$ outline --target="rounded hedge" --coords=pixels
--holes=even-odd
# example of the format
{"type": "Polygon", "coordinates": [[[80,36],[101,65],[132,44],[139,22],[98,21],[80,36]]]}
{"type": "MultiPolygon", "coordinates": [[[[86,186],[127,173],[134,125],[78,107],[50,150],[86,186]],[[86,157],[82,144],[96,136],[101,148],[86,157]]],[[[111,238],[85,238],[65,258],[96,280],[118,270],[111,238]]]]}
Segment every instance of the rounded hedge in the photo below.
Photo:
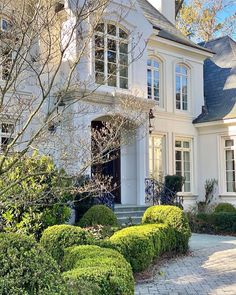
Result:
{"type": "Polygon", "coordinates": [[[131,267],[121,254],[114,250],[110,249],[101,248],[97,246],[87,246],[76,246],[66,249],[62,266],[65,271],[63,274],[64,278],[71,290],[80,290],[79,294],[88,295],[86,294],[107,295],[129,295],[134,294],[134,280],[131,267]]]}
{"type": "Polygon", "coordinates": [[[81,227],[85,227],[97,225],[102,225],[117,226],[118,224],[117,218],[114,213],[111,209],[103,205],[95,205],[88,210],[81,219],[79,223],[79,224],[81,227]]]}
{"type": "Polygon", "coordinates": [[[76,245],[80,245],[89,244],[91,243],[93,239],[91,235],[88,232],[81,228],[76,226],[68,225],[57,225],[49,227],[43,232],[43,234],[40,241],[41,244],[52,257],[59,263],[60,263],[63,258],[65,248],[70,247],[76,245]]]}
{"type": "Polygon", "coordinates": [[[70,294],[66,289],[57,264],[33,238],[21,234],[9,233],[0,233],[0,294],[14,295],[16,294],[21,295],[34,294],[41,295],[70,294]]]}
{"type": "Polygon", "coordinates": [[[216,213],[225,212],[229,212],[236,213],[236,209],[232,204],[228,203],[220,203],[215,207],[214,212],[216,213]]]}
{"type": "Polygon", "coordinates": [[[163,205],[156,205],[158,206],[153,206],[148,208],[145,212],[143,216],[142,221],[143,224],[148,223],[161,223],[166,224],[175,230],[175,233],[177,241],[176,250],[182,252],[186,252],[188,249],[188,242],[191,235],[191,232],[187,216],[185,214],[181,209],[175,206],[163,205]]]}
{"type": "Polygon", "coordinates": [[[164,252],[173,250],[176,246],[176,241],[174,231],[169,226],[160,224],[148,224],[142,225],[129,227],[121,230],[115,233],[110,239],[111,245],[121,253],[131,265],[134,272],[138,272],[144,270],[150,265],[154,258],[158,256],[164,252]]]}

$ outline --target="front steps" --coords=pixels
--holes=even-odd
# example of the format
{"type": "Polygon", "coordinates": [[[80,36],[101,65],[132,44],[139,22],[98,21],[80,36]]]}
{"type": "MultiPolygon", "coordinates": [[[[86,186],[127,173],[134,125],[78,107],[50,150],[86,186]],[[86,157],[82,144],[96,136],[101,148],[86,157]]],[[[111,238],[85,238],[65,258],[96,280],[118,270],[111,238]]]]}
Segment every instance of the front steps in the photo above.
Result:
{"type": "Polygon", "coordinates": [[[140,224],[141,222],[142,217],[145,211],[148,207],[146,206],[128,205],[115,205],[115,207],[114,212],[117,217],[119,222],[121,225],[125,225],[140,224]]]}

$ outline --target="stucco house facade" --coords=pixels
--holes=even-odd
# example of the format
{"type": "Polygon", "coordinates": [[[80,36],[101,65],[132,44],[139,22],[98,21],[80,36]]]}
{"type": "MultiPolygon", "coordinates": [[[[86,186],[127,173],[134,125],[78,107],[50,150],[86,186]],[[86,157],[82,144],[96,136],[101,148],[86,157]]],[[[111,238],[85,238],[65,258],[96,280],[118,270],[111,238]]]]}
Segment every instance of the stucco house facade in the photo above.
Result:
{"type": "MultiPolygon", "coordinates": [[[[204,196],[204,184],[207,179],[216,178],[219,184],[217,193],[221,196],[222,201],[236,203],[235,180],[235,168],[234,150],[236,142],[236,129],[233,114],[226,118],[222,116],[212,120],[205,117],[205,102],[208,106],[209,90],[214,86],[206,86],[209,81],[205,80],[205,95],[204,91],[204,61],[211,59],[219,67],[232,68],[232,74],[228,85],[235,91],[235,61],[228,65],[221,65],[221,58],[214,60],[213,54],[214,46],[204,44],[197,45],[182,35],[175,27],[175,0],[162,0],[150,1],[144,0],[128,1],[111,1],[104,11],[104,15],[96,29],[95,34],[88,47],[87,54],[82,63],[77,66],[81,81],[91,81],[89,87],[96,89],[89,100],[77,102],[72,106],[74,110],[86,107],[86,112],[69,118],[69,123],[76,127],[72,137],[73,144],[79,146],[81,137],[91,143],[91,127],[105,120],[111,115],[119,114],[132,117],[132,109],[123,110],[118,100],[131,97],[137,100],[137,105],[142,106],[142,114],[146,121],[146,125],[137,127],[136,136],[132,142],[121,144],[119,158],[111,162],[105,172],[116,179],[119,184],[119,189],[116,193],[116,203],[124,205],[145,205],[145,179],[149,176],[163,182],[163,176],[177,174],[184,176],[185,182],[183,189],[184,205],[186,209],[193,205],[204,196]],[[109,70],[111,66],[122,68],[112,79],[100,79],[109,77],[109,70]],[[148,130],[150,109],[155,117],[151,121],[152,130],[148,130]],[[133,48],[132,55],[136,57],[130,64],[130,48],[133,48]],[[226,153],[227,163],[224,159],[225,152],[229,148],[232,152],[226,153]],[[138,45],[134,46],[136,38],[140,39],[138,45]],[[127,11],[121,18],[120,10],[127,11]],[[228,163],[228,157],[231,157],[231,167],[228,163]],[[225,146],[220,146],[225,139],[225,146]]],[[[62,41],[66,38],[66,32],[73,22],[74,12],[73,0],[60,1],[66,14],[62,41]]],[[[76,36],[72,39],[69,52],[65,57],[65,74],[67,70],[66,64],[77,54],[76,49],[80,41],[76,36]]],[[[55,160],[60,162],[60,152],[53,153],[48,144],[47,152],[54,156],[55,160]]],[[[73,171],[81,164],[74,158],[69,168],[73,171]]],[[[35,91],[32,87],[24,91],[25,95],[35,91]]],[[[231,40],[234,48],[230,54],[235,58],[235,43],[231,40]]],[[[205,65],[205,77],[208,77],[208,61],[205,65]]],[[[92,173],[92,169],[87,169],[85,173],[92,173]]],[[[63,134],[64,142],[67,134],[63,134]]],[[[92,151],[88,150],[88,158],[92,151]]],[[[72,97],[77,95],[73,92],[72,97]]]]}

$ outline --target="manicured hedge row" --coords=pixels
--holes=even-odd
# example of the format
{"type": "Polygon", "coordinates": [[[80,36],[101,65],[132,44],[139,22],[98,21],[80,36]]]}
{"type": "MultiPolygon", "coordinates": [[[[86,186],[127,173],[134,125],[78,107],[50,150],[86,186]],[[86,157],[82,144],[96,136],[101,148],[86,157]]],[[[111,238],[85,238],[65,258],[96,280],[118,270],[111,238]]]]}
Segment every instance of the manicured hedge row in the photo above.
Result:
{"type": "Polygon", "coordinates": [[[138,272],[143,270],[147,268],[151,263],[155,257],[159,256],[161,253],[174,250],[176,246],[176,241],[175,234],[172,228],[167,225],[155,224],[148,224],[146,225],[134,226],[127,228],[121,230],[117,232],[110,238],[111,246],[118,250],[126,259],[131,265],[134,272],[138,272]]]}
{"type": "Polygon", "coordinates": [[[97,246],[75,246],[65,250],[65,254],[62,266],[65,271],[63,276],[70,288],[70,290],[76,291],[80,290],[79,294],[113,295],[129,295],[134,294],[134,281],[131,267],[121,254],[114,250],[110,249],[101,248],[97,246]],[[87,288],[88,285],[89,291],[87,288]]]}
{"type": "MultiPolygon", "coordinates": [[[[150,265],[154,258],[165,252],[170,251],[186,252],[188,248],[188,243],[191,233],[187,218],[182,210],[173,206],[154,206],[147,209],[143,217],[142,221],[144,224],[139,226],[135,226],[123,229],[115,233],[110,239],[110,244],[122,254],[132,266],[134,272],[142,271],[150,265]]],[[[109,242],[104,246],[109,247],[109,242]]]]}
{"type": "Polygon", "coordinates": [[[236,234],[236,213],[230,212],[221,212],[219,213],[208,214],[202,213],[198,214],[194,215],[195,214],[189,214],[189,216],[190,226],[193,232],[201,233],[218,234],[236,234]]]}
{"type": "Polygon", "coordinates": [[[191,231],[189,225],[188,219],[184,212],[184,211],[177,207],[173,206],[161,206],[157,205],[159,206],[153,206],[148,208],[145,212],[143,216],[142,221],[143,224],[150,223],[160,223],[165,224],[171,227],[175,231],[176,243],[176,250],[181,252],[183,253],[187,251],[188,249],[188,242],[191,235],[191,231]]]}
{"type": "Polygon", "coordinates": [[[40,242],[41,244],[52,257],[59,263],[63,258],[65,248],[70,247],[76,245],[82,245],[91,244],[93,240],[92,236],[85,230],[79,227],[70,225],[56,225],[47,228],[43,233],[40,242]]]}
{"type": "Polygon", "coordinates": [[[62,278],[58,265],[33,238],[25,235],[12,233],[0,233],[0,294],[5,295],[19,295],[23,294],[52,295],[58,294],[59,295],[66,295],[70,294],[62,278]]]}

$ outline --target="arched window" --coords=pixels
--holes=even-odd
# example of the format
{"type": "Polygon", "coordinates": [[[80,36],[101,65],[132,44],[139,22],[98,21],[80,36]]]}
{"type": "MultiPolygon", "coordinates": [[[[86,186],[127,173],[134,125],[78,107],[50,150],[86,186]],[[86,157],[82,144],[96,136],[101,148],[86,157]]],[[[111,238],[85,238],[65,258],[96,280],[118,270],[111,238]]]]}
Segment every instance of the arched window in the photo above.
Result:
{"type": "Polygon", "coordinates": [[[120,88],[124,89],[128,89],[128,34],[124,30],[117,26],[110,24],[101,23],[96,27],[95,34],[95,77],[96,83],[120,88]]]}
{"type": "Polygon", "coordinates": [[[161,83],[161,62],[156,59],[148,59],[147,64],[147,84],[148,98],[151,99],[155,100],[157,101],[160,106],[161,104],[161,91],[160,87],[161,83]]]}
{"type": "Polygon", "coordinates": [[[179,110],[187,111],[189,107],[189,88],[188,90],[189,84],[189,69],[186,65],[182,64],[177,64],[176,67],[175,71],[176,81],[176,109],[179,110]]]}

